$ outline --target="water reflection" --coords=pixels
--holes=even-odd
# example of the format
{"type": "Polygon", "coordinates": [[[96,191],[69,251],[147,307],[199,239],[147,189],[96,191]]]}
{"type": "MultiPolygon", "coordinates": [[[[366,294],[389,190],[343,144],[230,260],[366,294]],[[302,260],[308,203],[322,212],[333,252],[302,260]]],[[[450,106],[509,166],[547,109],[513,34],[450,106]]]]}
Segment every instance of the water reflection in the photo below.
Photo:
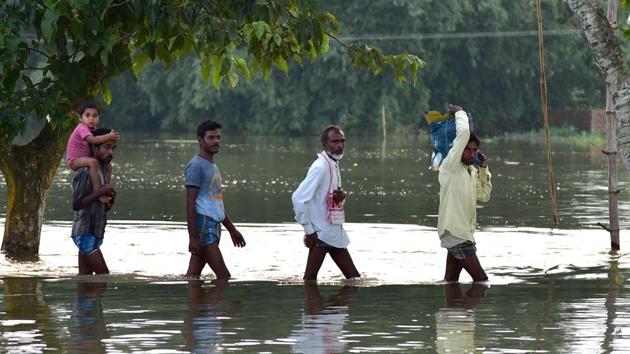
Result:
{"type": "Polygon", "coordinates": [[[297,353],[342,353],[345,349],[345,344],[342,340],[344,332],[343,328],[348,321],[349,313],[349,305],[358,288],[354,286],[344,286],[340,288],[337,294],[329,296],[327,300],[321,295],[317,284],[313,282],[308,282],[304,284],[304,290],[306,299],[300,325],[299,328],[292,333],[291,338],[296,341],[291,350],[297,353]]]}
{"type": "MultiPolygon", "coordinates": [[[[624,279],[619,268],[619,255],[616,251],[611,251],[610,267],[608,272],[609,288],[605,303],[606,313],[606,329],[604,335],[604,339],[602,343],[602,352],[606,353],[610,353],[614,351],[614,346],[613,346],[615,334],[620,330],[617,325],[618,318],[617,314],[618,310],[617,299],[624,279]]],[[[623,306],[621,306],[621,311],[624,311],[623,306]]]]}
{"type": "Polygon", "coordinates": [[[4,301],[4,310],[0,319],[0,352],[4,348],[10,348],[16,352],[40,352],[46,350],[59,350],[60,344],[55,317],[45,299],[40,278],[27,278],[9,277],[3,279],[4,301]]]}
{"type": "Polygon", "coordinates": [[[103,339],[108,337],[105,320],[103,316],[102,298],[108,284],[104,282],[88,282],[78,281],[76,285],[77,287],[77,300],[72,304],[70,322],[68,328],[70,335],[68,346],[64,347],[64,352],[73,353],[106,353],[106,348],[103,339]]]}
{"type": "Polygon", "coordinates": [[[185,348],[193,353],[211,353],[219,351],[223,342],[221,334],[220,306],[219,303],[223,297],[228,285],[228,281],[224,279],[214,281],[214,286],[207,288],[202,286],[203,282],[198,280],[190,280],[187,286],[188,304],[188,309],[184,323],[184,328],[182,332],[185,339],[186,344],[185,348]]]}
{"type": "Polygon", "coordinates": [[[476,351],[475,338],[475,329],[476,325],[474,307],[478,305],[481,299],[485,294],[487,286],[482,284],[473,283],[464,294],[462,291],[460,283],[450,283],[444,285],[444,294],[446,302],[446,307],[441,308],[435,313],[436,329],[436,349],[438,353],[472,353],[476,351]]]}
{"type": "Polygon", "coordinates": [[[175,281],[149,282],[118,277],[69,279],[5,278],[0,283],[0,349],[2,353],[76,352],[86,353],[195,352],[203,353],[228,351],[332,353],[345,352],[449,352],[526,353],[535,352],[558,353],[597,353],[630,352],[630,297],[621,285],[612,286],[606,277],[607,267],[529,278],[527,283],[493,286],[489,289],[477,284],[359,286],[280,285],[272,282],[234,282],[230,284],[206,284],[175,281]]]}

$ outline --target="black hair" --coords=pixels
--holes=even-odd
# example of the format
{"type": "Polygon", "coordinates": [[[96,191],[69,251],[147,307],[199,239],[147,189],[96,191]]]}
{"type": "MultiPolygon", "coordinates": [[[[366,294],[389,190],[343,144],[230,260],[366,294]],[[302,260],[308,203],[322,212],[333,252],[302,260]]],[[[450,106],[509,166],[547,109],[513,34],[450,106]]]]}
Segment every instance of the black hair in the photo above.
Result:
{"type": "Polygon", "coordinates": [[[332,125],[328,125],[322,132],[320,136],[320,140],[322,144],[326,144],[328,141],[328,136],[330,131],[333,130],[339,133],[341,133],[341,129],[339,126],[330,124],[332,125]]]}
{"type": "Polygon", "coordinates": [[[197,137],[202,139],[205,135],[206,131],[213,130],[221,129],[222,125],[216,121],[208,120],[204,122],[203,122],[198,126],[197,131],[197,137]]]}
{"type": "MultiPolygon", "coordinates": [[[[111,129],[107,128],[97,128],[92,131],[92,135],[95,136],[100,136],[108,134],[111,132],[111,129]]],[[[98,146],[102,144],[95,144],[97,145],[92,145],[94,146],[98,146]]]]}
{"type": "Polygon", "coordinates": [[[478,148],[481,144],[481,142],[478,136],[471,132],[470,135],[468,142],[468,143],[473,142],[475,142],[478,148]]]}
{"type": "Polygon", "coordinates": [[[86,109],[96,109],[100,114],[100,111],[96,102],[89,100],[88,101],[84,101],[79,107],[77,111],[77,112],[79,115],[80,116],[84,113],[86,109]]]}

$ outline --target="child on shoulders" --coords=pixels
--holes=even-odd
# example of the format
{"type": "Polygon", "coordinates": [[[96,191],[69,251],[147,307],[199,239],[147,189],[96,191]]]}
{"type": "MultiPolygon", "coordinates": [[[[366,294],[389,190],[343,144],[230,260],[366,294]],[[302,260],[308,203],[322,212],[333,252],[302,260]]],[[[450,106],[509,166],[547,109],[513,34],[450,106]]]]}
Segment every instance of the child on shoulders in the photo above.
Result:
{"type": "MultiPolygon", "coordinates": [[[[71,134],[67,145],[66,158],[67,165],[75,172],[82,167],[89,167],[90,173],[90,178],[93,188],[97,188],[104,184],[109,184],[111,180],[111,164],[106,165],[106,174],[104,183],[102,183],[99,174],[99,162],[93,157],[91,157],[90,145],[98,145],[110,140],[118,141],[120,135],[114,130],[107,134],[99,136],[93,136],[92,131],[98,126],[100,112],[95,102],[91,101],[85,101],[79,106],[78,113],[80,122],[71,134]]],[[[107,203],[107,197],[103,196],[101,202],[107,203]]]]}

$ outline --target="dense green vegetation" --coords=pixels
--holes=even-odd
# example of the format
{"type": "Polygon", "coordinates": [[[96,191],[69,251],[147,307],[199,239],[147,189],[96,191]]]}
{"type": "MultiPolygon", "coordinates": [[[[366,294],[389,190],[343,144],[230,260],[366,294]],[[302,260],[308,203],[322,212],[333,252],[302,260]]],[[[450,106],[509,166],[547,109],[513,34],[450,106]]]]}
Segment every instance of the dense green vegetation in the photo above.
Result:
{"type": "MultiPolygon", "coordinates": [[[[355,35],[401,35],[402,39],[366,40],[387,52],[404,52],[419,55],[427,64],[415,86],[397,84],[390,70],[378,76],[354,68],[341,44],[331,40],[329,53],[317,65],[290,63],[288,75],[276,71],[267,82],[259,77],[234,89],[225,85],[218,91],[201,79],[198,59],[188,58],[167,70],[160,64],[151,64],[134,83],[129,73],[111,82],[113,101],[102,120],[102,125],[115,127],[123,131],[190,131],[200,120],[212,117],[225,123],[227,131],[260,134],[309,134],[330,122],[337,122],[355,133],[376,134],[381,131],[381,108],[385,107],[388,130],[408,131],[417,127],[425,110],[432,109],[445,110],[448,103],[459,103],[473,113],[476,127],[484,134],[533,130],[542,126],[539,92],[537,36],[482,36],[470,38],[417,39],[412,34],[445,33],[482,33],[536,30],[536,19],[534,1],[488,0],[483,2],[466,0],[421,1],[415,0],[375,0],[368,3],[361,1],[326,0],[321,2],[322,8],[335,14],[342,26],[340,37],[355,35]]],[[[594,64],[590,49],[580,32],[572,34],[545,36],[546,64],[550,108],[581,107],[602,107],[604,102],[603,81],[594,64]]],[[[563,3],[544,1],[545,30],[576,30],[575,20],[563,3]]]]}
{"type": "MultiPolygon", "coordinates": [[[[131,71],[137,76],[149,62],[163,63],[167,68],[185,58],[198,58],[201,77],[218,89],[223,84],[234,88],[242,78],[248,82],[251,76],[259,74],[268,79],[275,69],[287,74],[291,62],[313,62],[329,51],[331,37],[338,33],[339,25],[333,14],[320,11],[315,0],[262,0],[202,1],[103,0],[37,1],[14,0],[0,2],[0,169],[7,183],[8,197],[7,212],[2,249],[11,254],[35,255],[38,251],[46,195],[66,147],[67,138],[77,122],[74,110],[83,100],[101,97],[108,103],[113,98],[108,84],[112,78],[131,71]],[[29,137],[21,136],[28,130],[29,137]]],[[[425,65],[420,58],[411,54],[385,54],[378,48],[365,44],[351,43],[346,50],[347,59],[358,68],[378,73],[387,68],[393,71],[396,82],[416,82],[418,71],[425,65]]]]}

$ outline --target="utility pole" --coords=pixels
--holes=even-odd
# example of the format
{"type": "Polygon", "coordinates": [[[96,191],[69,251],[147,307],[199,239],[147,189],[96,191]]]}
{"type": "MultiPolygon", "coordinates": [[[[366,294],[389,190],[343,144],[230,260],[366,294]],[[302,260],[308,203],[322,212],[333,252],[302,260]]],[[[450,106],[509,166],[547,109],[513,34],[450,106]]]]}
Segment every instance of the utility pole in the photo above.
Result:
{"type": "MultiPolygon", "coordinates": [[[[618,193],[621,191],[618,186],[617,165],[617,119],[612,95],[610,89],[607,84],[606,93],[606,134],[607,142],[606,149],[602,151],[608,157],[608,185],[609,207],[609,225],[607,226],[600,223],[600,226],[609,231],[611,239],[611,251],[620,251],[618,203],[618,193]]],[[[618,0],[608,0],[607,17],[610,25],[614,32],[617,28],[617,18],[618,0]]]]}

